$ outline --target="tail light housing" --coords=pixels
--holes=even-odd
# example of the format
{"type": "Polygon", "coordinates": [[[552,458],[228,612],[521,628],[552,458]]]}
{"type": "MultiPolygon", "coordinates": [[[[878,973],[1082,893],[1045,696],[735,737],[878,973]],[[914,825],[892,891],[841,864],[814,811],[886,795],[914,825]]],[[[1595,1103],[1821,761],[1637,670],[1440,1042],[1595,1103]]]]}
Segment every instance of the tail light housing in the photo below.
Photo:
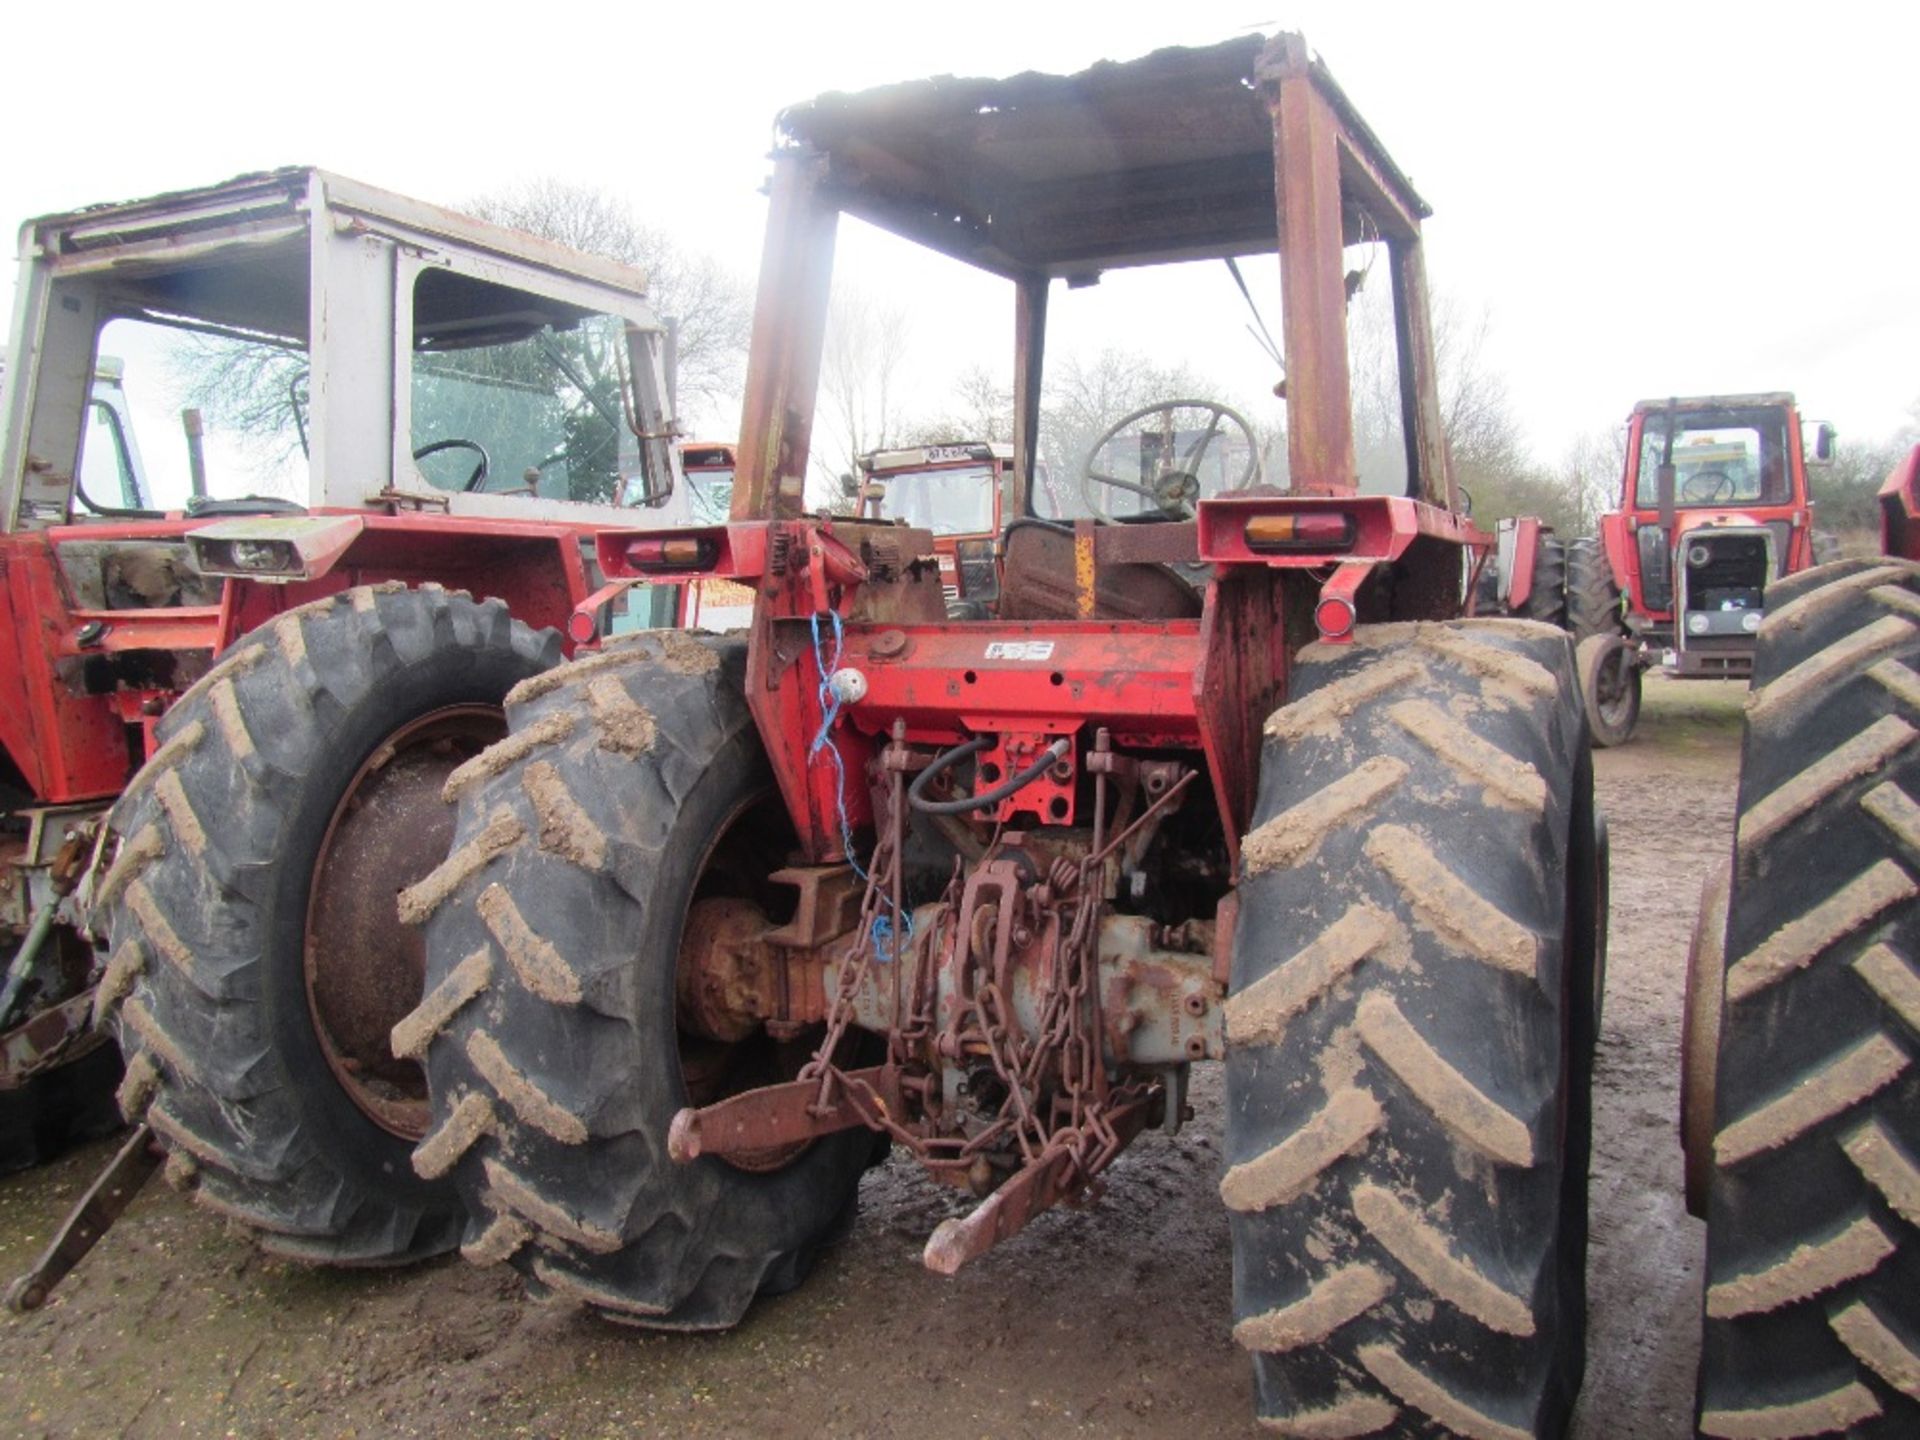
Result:
{"type": "Polygon", "coordinates": [[[1292,510],[1284,512],[1253,515],[1246,520],[1243,532],[1247,549],[1258,554],[1301,552],[1342,552],[1353,548],[1358,528],[1353,516],[1347,512],[1319,510],[1308,511],[1292,510]]]}
{"type": "Polygon", "coordinates": [[[645,573],[662,573],[702,571],[713,567],[719,556],[719,544],[710,536],[700,535],[685,537],[647,537],[630,541],[625,548],[625,559],[635,570],[645,573]]]}

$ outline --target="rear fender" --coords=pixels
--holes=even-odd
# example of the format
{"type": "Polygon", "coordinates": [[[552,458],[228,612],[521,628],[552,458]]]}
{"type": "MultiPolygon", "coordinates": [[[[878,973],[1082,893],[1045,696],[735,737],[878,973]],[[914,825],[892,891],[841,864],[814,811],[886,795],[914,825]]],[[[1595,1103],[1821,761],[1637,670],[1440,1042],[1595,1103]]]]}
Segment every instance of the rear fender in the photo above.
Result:
{"type": "Polygon", "coordinates": [[[1879,491],[1882,552],[1888,555],[1909,559],[1920,559],[1920,444],[1916,444],[1895,467],[1879,491]]]}

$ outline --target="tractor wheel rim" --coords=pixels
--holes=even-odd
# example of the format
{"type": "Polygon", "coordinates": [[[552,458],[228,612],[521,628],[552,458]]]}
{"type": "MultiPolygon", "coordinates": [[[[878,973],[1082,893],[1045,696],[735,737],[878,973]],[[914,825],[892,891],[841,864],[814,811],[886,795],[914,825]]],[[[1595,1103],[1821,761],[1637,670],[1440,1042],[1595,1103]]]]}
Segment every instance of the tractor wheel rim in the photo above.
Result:
{"type": "MultiPolygon", "coordinates": [[[[702,1037],[676,1023],[679,1065],[684,1104],[703,1107],[758,1085],[794,1079],[811,1054],[812,1044],[799,1041],[776,1044],[763,1032],[732,1044],[702,1037]],[[749,1052],[748,1047],[771,1048],[771,1056],[749,1052]],[[769,1075],[764,1068],[770,1061],[775,1072],[769,1075]]],[[[781,803],[775,790],[743,798],[727,815],[702,854],[682,917],[680,932],[685,937],[695,900],[707,894],[707,882],[724,847],[762,806],[781,803]]],[[[755,1174],[775,1173],[797,1161],[814,1142],[799,1142],[718,1157],[721,1163],[755,1174]]],[[[684,966],[689,958],[683,947],[677,963],[684,966]]]]}
{"type": "Polygon", "coordinates": [[[465,704],[436,709],[394,730],[363,761],[337,803],[313,864],[304,933],[303,966],[309,1017],[323,1057],[341,1090],[368,1119],[395,1137],[417,1143],[431,1127],[426,1077],[422,1064],[392,1054],[391,1027],[417,1006],[424,992],[425,948],[423,931],[396,920],[396,896],[444,860],[452,839],[454,812],[440,797],[451,770],[505,735],[505,719],[497,705],[465,704]]]}
{"type": "Polygon", "coordinates": [[[1631,705],[1631,660],[1625,647],[1621,645],[1603,660],[1599,667],[1596,682],[1596,696],[1600,710],[1610,725],[1617,723],[1624,719],[1631,705]]]}

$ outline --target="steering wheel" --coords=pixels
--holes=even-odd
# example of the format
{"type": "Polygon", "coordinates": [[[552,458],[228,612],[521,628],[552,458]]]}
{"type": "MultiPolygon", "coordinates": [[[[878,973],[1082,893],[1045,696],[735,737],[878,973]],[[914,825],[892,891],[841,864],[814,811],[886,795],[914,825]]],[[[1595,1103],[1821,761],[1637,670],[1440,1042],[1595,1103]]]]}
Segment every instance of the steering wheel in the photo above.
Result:
{"type": "Polygon", "coordinates": [[[1681,487],[1681,498],[1693,503],[1703,503],[1722,498],[1732,499],[1734,494],[1734,484],[1725,472],[1716,470],[1701,470],[1691,474],[1681,487]]]}
{"type": "Polygon", "coordinates": [[[462,487],[464,492],[474,492],[480,490],[488,476],[490,467],[490,457],[484,447],[478,442],[463,438],[450,438],[430,443],[414,450],[411,456],[416,462],[429,456],[449,450],[459,449],[471,451],[478,456],[478,463],[462,487]]]}
{"type": "Polygon", "coordinates": [[[1239,412],[1219,402],[1195,399],[1175,399],[1144,406],[1111,425],[1092,445],[1082,466],[1081,493],[1092,515],[1111,522],[1115,518],[1100,500],[1097,485],[1141,495],[1167,519],[1190,518],[1201,495],[1201,464],[1225,423],[1237,428],[1245,440],[1247,464],[1236,482],[1222,488],[1229,491],[1246,489],[1256,482],[1259,472],[1259,448],[1250,424],[1239,412]],[[1150,417],[1159,417],[1158,431],[1163,444],[1151,482],[1141,484],[1094,468],[1104,448],[1131,428],[1150,417]],[[1182,434],[1193,434],[1193,426],[1184,431],[1175,423],[1179,411],[1201,411],[1209,418],[1204,429],[1183,449],[1179,444],[1182,434]]]}

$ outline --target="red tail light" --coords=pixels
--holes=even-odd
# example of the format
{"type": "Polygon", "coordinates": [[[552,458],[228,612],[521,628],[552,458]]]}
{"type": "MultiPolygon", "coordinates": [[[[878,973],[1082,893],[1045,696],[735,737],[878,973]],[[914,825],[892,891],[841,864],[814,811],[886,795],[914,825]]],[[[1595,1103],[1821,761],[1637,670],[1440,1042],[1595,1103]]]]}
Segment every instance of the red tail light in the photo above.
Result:
{"type": "Polygon", "coordinates": [[[1292,511],[1278,514],[1256,515],[1246,520],[1244,534],[1248,548],[1257,553],[1300,551],[1342,551],[1352,548],[1358,530],[1351,514],[1334,511],[1292,511]]]}
{"type": "Polygon", "coordinates": [[[718,545],[712,538],[704,536],[681,538],[648,537],[632,541],[626,547],[625,553],[628,563],[637,570],[645,572],[666,571],[696,571],[711,568],[718,556],[718,545]]]}

